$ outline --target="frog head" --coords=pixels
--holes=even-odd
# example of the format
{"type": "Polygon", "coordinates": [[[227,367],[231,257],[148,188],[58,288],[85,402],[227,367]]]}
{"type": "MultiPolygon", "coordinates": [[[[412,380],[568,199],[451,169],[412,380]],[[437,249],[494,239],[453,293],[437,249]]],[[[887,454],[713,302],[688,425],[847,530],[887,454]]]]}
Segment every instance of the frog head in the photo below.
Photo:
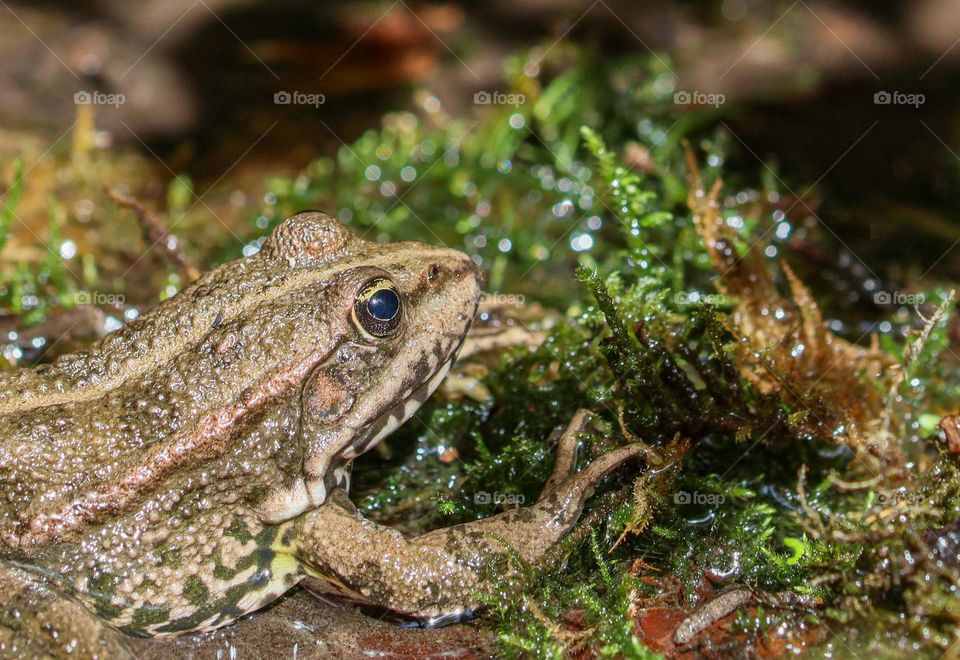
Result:
{"type": "Polygon", "coordinates": [[[325,354],[306,374],[296,396],[297,434],[295,445],[302,451],[301,462],[292,479],[273,488],[258,509],[263,522],[280,522],[323,503],[330,490],[346,480],[345,466],[355,457],[371,449],[410,417],[436,389],[453,362],[474,317],[482,286],[482,272],[468,256],[450,249],[413,242],[383,244],[363,240],[351,234],[345,226],[322,214],[307,211],[291,218],[275,230],[261,250],[266,258],[289,261],[325,274],[333,264],[336,277],[325,275],[320,287],[306,279],[303,286],[323,301],[318,310],[327,321],[322,329],[325,354]]]}

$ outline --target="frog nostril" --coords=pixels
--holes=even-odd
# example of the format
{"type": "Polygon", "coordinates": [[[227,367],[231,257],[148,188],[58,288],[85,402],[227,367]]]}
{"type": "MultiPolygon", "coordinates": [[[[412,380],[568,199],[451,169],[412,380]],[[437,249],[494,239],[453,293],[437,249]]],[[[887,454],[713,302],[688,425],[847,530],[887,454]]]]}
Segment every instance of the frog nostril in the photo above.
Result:
{"type": "Polygon", "coordinates": [[[428,281],[434,281],[439,275],[441,271],[441,268],[439,264],[432,264],[429,268],[427,276],[428,276],[428,281]]]}

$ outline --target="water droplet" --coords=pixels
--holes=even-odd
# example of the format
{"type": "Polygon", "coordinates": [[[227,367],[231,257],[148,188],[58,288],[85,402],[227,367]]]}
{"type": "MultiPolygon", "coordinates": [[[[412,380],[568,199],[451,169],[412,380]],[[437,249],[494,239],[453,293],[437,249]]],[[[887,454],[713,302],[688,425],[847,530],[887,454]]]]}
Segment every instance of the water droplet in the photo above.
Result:
{"type": "Polygon", "coordinates": [[[76,256],[77,252],[77,247],[75,243],[71,240],[65,240],[60,246],[59,253],[60,251],[60,256],[64,259],[71,259],[76,256]]]}
{"type": "Polygon", "coordinates": [[[579,252],[587,251],[593,247],[594,241],[592,236],[588,234],[578,234],[571,238],[570,245],[574,251],[579,252]]]}

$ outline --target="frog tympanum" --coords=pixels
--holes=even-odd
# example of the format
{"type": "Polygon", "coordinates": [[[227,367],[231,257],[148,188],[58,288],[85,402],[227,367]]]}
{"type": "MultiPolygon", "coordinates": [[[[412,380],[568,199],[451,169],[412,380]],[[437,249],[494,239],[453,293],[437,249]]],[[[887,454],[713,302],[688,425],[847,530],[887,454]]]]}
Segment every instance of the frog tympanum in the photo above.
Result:
{"type": "Polygon", "coordinates": [[[574,473],[577,433],[586,420],[581,412],[559,440],[555,471],[535,505],[409,539],[363,518],[346,498],[352,459],[373,447],[414,413],[439,385],[464,341],[480,297],[483,276],[473,261],[459,251],[411,242],[383,244],[361,240],[336,220],[318,212],[303,212],[279,224],[255,255],[222,265],[87,350],[59,357],[53,363],[0,376],[0,595],[0,655],[124,655],[123,632],[146,636],[210,630],[264,606],[305,578],[319,579],[350,596],[420,618],[455,615],[477,607],[492,585],[490,563],[513,552],[532,562],[541,556],[575,523],[591,485],[640,450],[632,445],[607,453],[579,473],[574,473]]]}

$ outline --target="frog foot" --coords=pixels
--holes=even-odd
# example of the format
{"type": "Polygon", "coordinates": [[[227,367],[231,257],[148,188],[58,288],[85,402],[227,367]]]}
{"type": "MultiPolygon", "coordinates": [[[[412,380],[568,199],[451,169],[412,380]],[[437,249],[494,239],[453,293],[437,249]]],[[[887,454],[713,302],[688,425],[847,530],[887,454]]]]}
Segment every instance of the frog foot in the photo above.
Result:
{"type": "Polygon", "coordinates": [[[308,574],[323,581],[308,580],[307,587],[326,593],[330,586],[356,600],[369,603],[422,619],[451,620],[476,609],[520,574],[513,559],[518,556],[528,563],[536,563],[575,524],[594,485],[626,461],[643,456],[648,449],[638,442],[606,453],[579,472],[575,472],[578,436],[589,423],[590,412],[580,409],[558,439],[556,465],[539,499],[531,506],[510,510],[492,517],[407,538],[395,530],[364,519],[351,504],[342,490],[336,491],[325,504],[305,516],[297,544],[297,555],[308,574]]]}

